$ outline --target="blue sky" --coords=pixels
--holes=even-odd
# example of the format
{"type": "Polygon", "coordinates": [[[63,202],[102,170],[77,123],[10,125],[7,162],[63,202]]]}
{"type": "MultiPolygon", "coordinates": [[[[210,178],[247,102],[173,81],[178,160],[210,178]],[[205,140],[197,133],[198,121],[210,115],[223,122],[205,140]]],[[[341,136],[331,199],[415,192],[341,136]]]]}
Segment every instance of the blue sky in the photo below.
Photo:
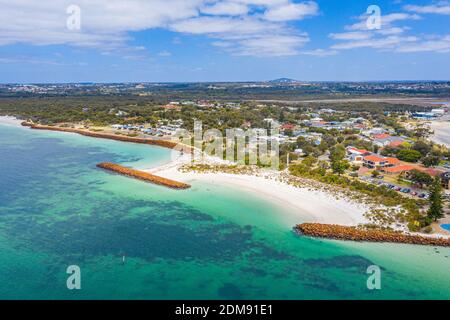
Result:
{"type": "Polygon", "coordinates": [[[172,82],[195,81],[255,81],[286,77],[307,81],[428,80],[450,80],[450,1],[406,1],[324,0],[310,1],[288,0],[52,0],[23,0],[11,1],[1,0],[0,21],[0,83],[72,82],[172,82]],[[367,14],[369,5],[376,5],[380,11],[380,20],[376,9],[367,14]]]}

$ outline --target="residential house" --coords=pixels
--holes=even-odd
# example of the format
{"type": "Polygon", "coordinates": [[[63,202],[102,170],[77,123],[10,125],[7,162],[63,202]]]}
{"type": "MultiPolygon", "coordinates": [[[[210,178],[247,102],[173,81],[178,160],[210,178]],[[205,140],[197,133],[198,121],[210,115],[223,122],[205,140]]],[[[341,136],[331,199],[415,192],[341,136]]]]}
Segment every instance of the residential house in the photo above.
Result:
{"type": "Polygon", "coordinates": [[[161,107],[167,110],[181,110],[181,107],[179,103],[176,103],[172,102],[168,104],[167,104],[161,107]]]}
{"type": "Polygon", "coordinates": [[[386,158],[373,154],[366,156],[364,156],[363,161],[364,166],[368,167],[368,168],[372,169],[380,167],[384,167],[387,163],[387,162],[386,158]]]}
{"type": "Polygon", "coordinates": [[[381,134],[385,133],[386,132],[384,128],[378,127],[377,128],[373,128],[369,130],[362,131],[361,133],[363,136],[370,137],[374,135],[381,134]]]}
{"type": "Polygon", "coordinates": [[[128,113],[124,111],[118,110],[118,111],[115,115],[119,117],[124,117],[128,115],[128,113]]]}
{"type": "Polygon", "coordinates": [[[385,157],[386,162],[385,167],[392,167],[396,166],[400,164],[400,160],[396,158],[392,157],[385,157]]]}
{"type": "Polygon", "coordinates": [[[404,138],[396,136],[391,136],[387,134],[379,134],[381,135],[376,135],[375,134],[373,143],[378,146],[381,147],[385,147],[391,145],[392,143],[397,144],[401,144],[405,142],[406,141],[404,138]]]}
{"type": "Polygon", "coordinates": [[[364,163],[364,156],[366,156],[372,154],[368,151],[363,149],[358,149],[354,147],[349,146],[346,150],[347,152],[347,157],[349,161],[356,164],[360,164],[364,163]]]}
{"type": "Polygon", "coordinates": [[[387,174],[400,174],[411,171],[417,167],[410,165],[398,165],[400,166],[386,167],[381,170],[387,174]]]}
{"type": "Polygon", "coordinates": [[[297,127],[294,125],[289,123],[285,123],[287,124],[284,124],[280,127],[281,131],[286,132],[286,131],[290,131],[293,132],[293,130],[297,127]]]}

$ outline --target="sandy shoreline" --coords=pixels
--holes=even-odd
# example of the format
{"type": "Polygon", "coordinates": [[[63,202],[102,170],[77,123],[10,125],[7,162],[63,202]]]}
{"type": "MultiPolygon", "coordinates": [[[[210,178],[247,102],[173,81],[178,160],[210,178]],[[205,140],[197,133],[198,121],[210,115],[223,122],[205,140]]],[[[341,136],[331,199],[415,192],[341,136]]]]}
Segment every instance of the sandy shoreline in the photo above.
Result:
{"type": "Polygon", "coordinates": [[[448,148],[450,148],[450,116],[446,116],[441,119],[437,120],[431,122],[431,127],[435,134],[431,136],[430,139],[436,143],[445,145],[448,148]]]}
{"type": "Polygon", "coordinates": [[[0,124],[4,125],[17,126],[21,126],[22,120],[18,120],[17,118],[9,116],[0,116],[0,124]]]}
{"type": "MultiPolygon", "coordinates": [[[[190,161],[190,155],[186,154],[180,157],[177,150],[169,163],[158,167],[140,170],[169,179],[191,184],[196,182],[221,185],[249,192],[265,201],[278,205],[293,216],[298,216],[298,223],[311,222],[327,224],[336,224],[344,226],[354,226],[371,222],[364,215],[373,208],[369,205],[346,198],[337,192],[335,194],[326,190],[319,190],[306,185],[302,187],[293,186],[282,182],[277,179],[279,173],[268,171],[257,176],[244,174],[214,173],[183,172],[178,169],[190,161]]],[[[21,127],[22,121],[12,117],[0,116],[0,124],[21,127]]],[[[224,161],[209,157],[207,162],[211,164],[224,164],[224,161]]],[[[426,235],[434,237],[442,236],[442,234],[426,235]]]]}
{"type": "Polygon", "coordinates": [[[211,184],[217,184],[234,188],[252,193],[256,196],[282,207],[286,210],[298,216],[300,221],[315,222],[337,224],[348,226],[354,226],[363,223],[369,223],[364,214],[370,209],[367,205],[344,199],[338,199],[326,191],[313,190],[307,187],[303,188],[298,188],[270,178],[270,174],[263,176],[258,176],[242,175],[223,173],[209,173],[181,172],[177,169],[186,162],[186,158],[176,160],[167,165],[147,170],[150,173],[190,184],[197,182],[205,182],[211,184]]]}
{"type": "MultiPolygon", "coordinates": [[[[372,209],[369,205],[346,198],[339,193],[333,194],[329,192],[321,190],[315,190],[306,186],[300,188],[279,181],[270,177],[272,175],[260,176],[242,175],[223,173],[208,173],[182,172],[177,169],[186,162],[186,158],[176,160],[163,166],[151,169],[145,171],[179,181],[191,184],[197,182],[205,182],[211,184],[215,184],[232,187],[238,190],[247,191],[264,200],[282,207],[286,211],[298,217],[298,223],[308,223],[333,224],[343,226],[356,226],[360,224],[366,224],[371,222],[363,215],[372,209]]],[[[418,232],[409,232],[405,226],[398,226],[392,228],[405,234],[435,238],[450,238],[446,232],[442,232],[430,234],[425,234],[418,232]]]]}
{"type": "MultiPolygon", "coordinates": [[[[196,182],[203,182],[227,186],[252,193],[258,197],[282,207],[287,211],[299,216],[299,222],[313,222],[338,224],[348,226],[352,226],[368,222],[364,215],[370,208],[366,205],[343,199],[338,199],[329,193],[324,191],[313,190],[307,187],[303,188],[298,188],[270,178],[269,176],[258,176],[242,175],[222,173],[207,173],[181,172],[177,169],[189,160],[189,156],[186,155],[162,166],[146,170],[147,172],[178,181],[187,183],[196,182]]],[[[0,123],[8,125],[21,126],[21,121],[11,117],[0,117],[0,123]]]]}

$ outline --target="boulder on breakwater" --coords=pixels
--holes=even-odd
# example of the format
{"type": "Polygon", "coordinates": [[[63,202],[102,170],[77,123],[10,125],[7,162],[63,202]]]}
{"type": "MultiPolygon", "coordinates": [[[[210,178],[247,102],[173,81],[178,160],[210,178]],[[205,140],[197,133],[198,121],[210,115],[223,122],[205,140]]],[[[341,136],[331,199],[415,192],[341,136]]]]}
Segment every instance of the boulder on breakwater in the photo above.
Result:
{"type": "Polygon", "coordinates": [[[311,223],[305,223],[294,226],[294,229],[298,234],[313,237],[341,240],[377,242],[401,243],[408,244],[420,245],[441,246],[450,247],[450,239],[446,238],[436,238],[405,234],[401,232],[382,230],[366,230],[353,227],[327,224],[311,223]]]}
{"type": "Polygon", "coordinates": [[[158,185],[162,185],[174,189],[186,189],[190,188],[190,185],[184,183],[169,179],[158,176],[145,172],[129,168],[124,167],[113,163],[104,162],[97,164],[97,167],[115,172],[124,175],[135,178],[141,180],[150,182],[158,185]]]}

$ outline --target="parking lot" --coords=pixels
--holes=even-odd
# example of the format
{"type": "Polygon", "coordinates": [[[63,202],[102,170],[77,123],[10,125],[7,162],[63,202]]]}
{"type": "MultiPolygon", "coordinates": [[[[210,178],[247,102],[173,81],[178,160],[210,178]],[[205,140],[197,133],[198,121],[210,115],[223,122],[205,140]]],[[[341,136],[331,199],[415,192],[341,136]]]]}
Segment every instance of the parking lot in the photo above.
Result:
{"type": "Polygon", "coordinates": [[[383,180],[378,178],[374,178],[367,176],[360,176],[359,179],[365,182],[381,186],[383,185],[387,187],[389,189],[393,190],[415,197],[423,199],[427,199],[429,197],[428,192],[428,191],[422,189],[397,185],[383,180]]]}

